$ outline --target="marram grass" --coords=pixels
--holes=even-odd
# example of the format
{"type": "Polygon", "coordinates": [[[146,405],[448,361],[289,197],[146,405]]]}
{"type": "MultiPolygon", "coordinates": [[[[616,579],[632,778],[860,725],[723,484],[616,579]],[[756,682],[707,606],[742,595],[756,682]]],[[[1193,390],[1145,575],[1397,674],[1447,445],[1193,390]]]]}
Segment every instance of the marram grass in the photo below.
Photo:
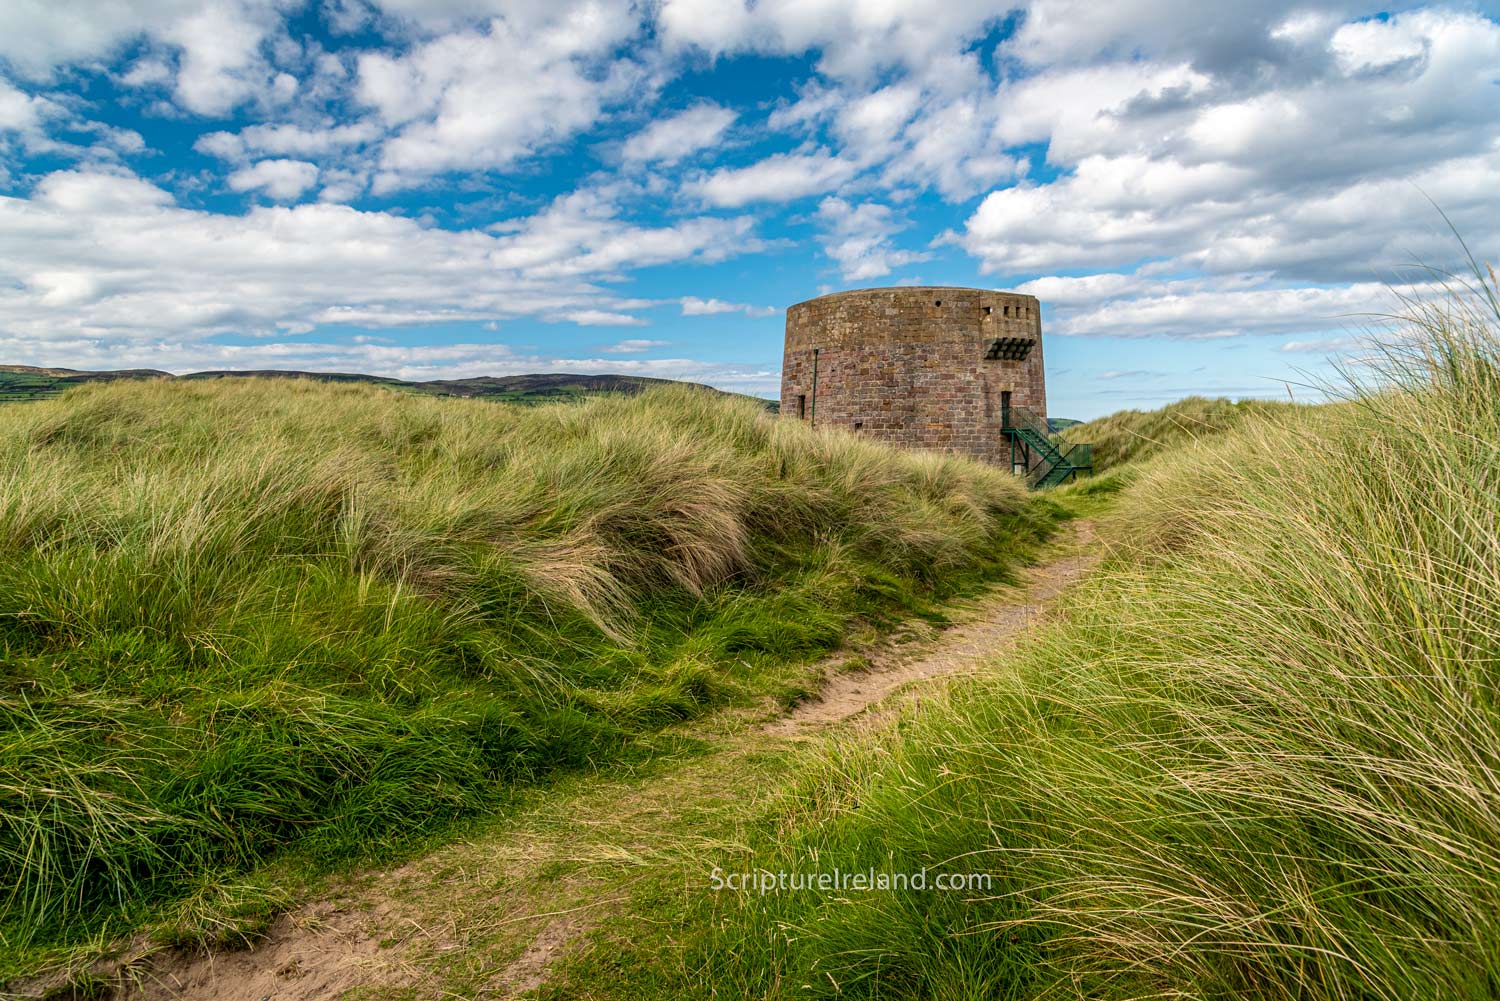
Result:
{"type": "Polygon", "coordinates": [[[224,380],[86,385],[59,399],[0,411],[0,950],[0,982],[55,946],[126,928],[154,905],[243,898],[234,876],[289,848],[311,857],[367,851],[496,805],[511,784],[619,757],[637,736],[726,701],[791,685],[789,666],[836,645],[851,617],[920,606],[925,596],[1005,566],[1045,529],[1044,518],[1014,478],[972,462],[906,452],[768,417],[754,403],[686,390],[527,409],[301,381],[224,380]]]}
{"type": "MultiPolygon", "coordinates": [[[[1407,340],[1334,405],[1246,417],[1236,429],[1155,457],[1133,476],[1103,528],[1115,553],[1069,603],[1069,613],[1020,652],[874,745],[858,736],[840,743],[749,841],[745,858],[700,863],[793,869],[989,871],[996,879],[991,894],[684,894],[680,955],[655,964],[662,995],[873,998],[1232,998],[1379,1001],[1500,997],[1500,300],[1491,282],[1413,311],[1407,340]]],[[[583,990],[598,972],[581,965],[573,972],[583,990]]]]}
{"type": "Polygon", "coordinates": [[[1193,396],[1152,411],[1127,410],[1063,429],[1059,436],[1066,442],[1093,444],[1092,460],[1097,474],[1131,462],[1137,462],[1195,440],[1224,433],[1251,417],[1295,411],[1297,407],[1287,402],[1252,400],[1231,401],[1224,398],[1211,399],[1193,396]]]}

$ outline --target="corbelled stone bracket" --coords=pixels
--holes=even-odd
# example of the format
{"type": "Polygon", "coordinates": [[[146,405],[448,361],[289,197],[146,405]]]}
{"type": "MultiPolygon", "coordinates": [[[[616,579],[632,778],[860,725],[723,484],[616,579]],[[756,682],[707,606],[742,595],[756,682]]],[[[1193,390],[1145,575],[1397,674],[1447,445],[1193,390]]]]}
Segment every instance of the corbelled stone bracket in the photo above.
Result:
{"type": "Polygon", "coordinates": [[[1029,338],[1008,337],[992,339],[984,356],[986,360],[1011,360],[1016,361],[1025,360],[1035,343],[1035,339],[1029,338]]]}

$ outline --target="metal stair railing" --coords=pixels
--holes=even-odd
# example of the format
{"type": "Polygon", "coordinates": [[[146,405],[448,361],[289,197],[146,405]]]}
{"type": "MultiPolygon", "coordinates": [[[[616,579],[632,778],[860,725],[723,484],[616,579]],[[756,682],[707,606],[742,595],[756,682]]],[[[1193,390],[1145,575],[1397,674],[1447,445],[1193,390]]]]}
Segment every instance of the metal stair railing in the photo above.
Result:
{"type": "Polygon", "coordinates": [[[1045,419],[1026,408],[1012,405],[1002,410],[1002,431],[1010,437],[1023,443],[1039,457],[1039,465],[1028,474],[1029,485],[1034,489],[1061,484],[1083,471],[1092,472],[1092,444],[1081,443],[1063,448],[1053,437],[1045,419]]]}
{"type": "Polygon", "coordinates": [[[1045,420],[1034,412],[1025,407],[1014,405],[1008,405],[1002,409],[1002,428],[1008,430],[1030,430],[1045,439],[1051,436],[1050,429],[1045,420]]]}

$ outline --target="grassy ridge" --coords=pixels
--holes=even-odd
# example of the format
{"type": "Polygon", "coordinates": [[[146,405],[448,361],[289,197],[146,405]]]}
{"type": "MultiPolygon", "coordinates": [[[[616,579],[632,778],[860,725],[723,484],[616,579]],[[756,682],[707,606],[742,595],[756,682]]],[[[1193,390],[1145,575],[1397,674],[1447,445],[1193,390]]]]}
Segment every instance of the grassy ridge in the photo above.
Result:
{"type": "MultiPolygon", "coordinates": [[[[987,871],[996,880],[989,893],[712,894],[695,885],[676,904],[689,912],[681,956],[652,966],[658,992],[698,996],[945,998],[1159,997],[1300,999],[1492,998],[1500,994],[1500,566],[1500,291],[1491,285],[1470,299],[1415,315],[1419,346],[1385,358],[1383,389],[1355,389],[1347,402],[1270,418],[1247,417],[1238,430],[1158,458],[1126,490],[1107,530],[1117,554],[1077,597],[1070,615],[1023,651],[1020,661],[963,688],[881,744],[850,740],[834,750],[753,837],[743,858],[716,856],[699,864],[788,870],[987,871]],[[1290,421],[1309,448],[1285,449],[1290,421]]],[[[573,971],[587,985],[601,971],[573,971]]]]}
{"type": "Polygon", "coordinates": [[[1221,434],[1237,426],[1248,417],[1294,411],[1294,404],[1255,400],[1230,401],[1224,398],[1210,399],[1193,396],[1152,411],[1125,410],[1089,422],[1071,424],[1060,430],[1060,438],[1069,443],[1093,443],[1093,466],[1098,473],[1125,463],[1144,459],[1196,439],[1221,434]]]}
{"type": "Polygon", "coordinates": [[[1001,567],[1046,526],[1014,478],[971,462],[908,453],[770,418],[757,404],[684,389],[527,410],[307,381],[219,380],[86,385],[57,400],[0,412],[0,938],[4,977],[43,959],[50,947],[129,925],[151,905],[192,891],[224,897],[224,880],[287,847],[320,856],[362,851],[493,805],[510,783],[619,756],[637,736],[721,702],[793,686],[792,665],[837,644],[850,617],[920,607],[925,597],[1001,567]]]}

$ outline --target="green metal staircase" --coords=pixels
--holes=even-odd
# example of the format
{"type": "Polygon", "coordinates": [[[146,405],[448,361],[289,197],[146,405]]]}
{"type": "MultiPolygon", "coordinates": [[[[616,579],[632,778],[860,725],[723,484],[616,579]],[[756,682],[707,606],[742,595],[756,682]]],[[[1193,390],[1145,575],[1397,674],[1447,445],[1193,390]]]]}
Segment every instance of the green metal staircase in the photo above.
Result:
{"type": "Polygon", "coordinates": [[[1007,406],[1002,410],[1002,432],[1012,443],[1012,468],[1016,467],[1018,454],[1023,456],[1028,481],[1033,490],[1062,484],[1083,472],[1092,472],[1091,444],[1066,445],[1053,437],[1045,419],[1023,407],[1007,406]]]}

